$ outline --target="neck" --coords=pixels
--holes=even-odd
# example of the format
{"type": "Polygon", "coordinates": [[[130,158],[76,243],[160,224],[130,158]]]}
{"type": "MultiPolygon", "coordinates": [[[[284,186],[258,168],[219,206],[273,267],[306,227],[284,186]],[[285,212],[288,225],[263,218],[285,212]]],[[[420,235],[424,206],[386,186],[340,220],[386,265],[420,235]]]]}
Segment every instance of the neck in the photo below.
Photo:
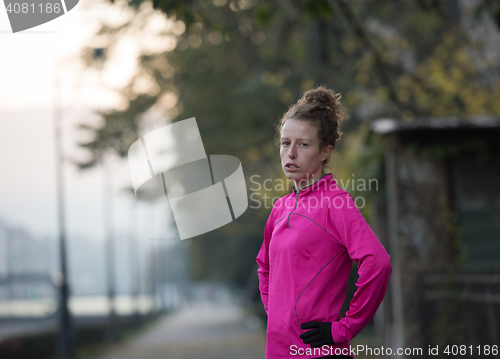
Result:
{"type": "Polygon", "coordinates": [[[307,187],[318,181],[320,179],[326,174],[322,170],[318,172],[309,176],[309,174],[307,178],[296,181],[294,181],[296,190],[299,191],[303,188],[307,187]]]}

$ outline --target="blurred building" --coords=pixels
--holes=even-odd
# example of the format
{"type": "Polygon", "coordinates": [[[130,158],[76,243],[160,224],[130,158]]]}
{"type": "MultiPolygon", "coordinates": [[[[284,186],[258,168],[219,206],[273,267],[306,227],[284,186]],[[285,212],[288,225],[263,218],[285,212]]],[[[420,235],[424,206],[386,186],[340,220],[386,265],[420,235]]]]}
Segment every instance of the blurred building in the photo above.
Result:
{"type": "Polygon", "coordinates": [[[393,271],[387,294],[375,319],[385,345],[392,347],[420,347],[426,349],[428,345],[491,345],[500,342],[500,118],[471,117],[464,119],[453,118],[427,119],[406,123],[386,118],[373,121],[370,134],[380,140],[384,150],[380,190],[375,195],[375,230],[391,256],[393,271]]]}
{"type": "Polygon", "coordinates": [[[4,221],[0,220],[0,277],[9,274],[17,274],[31,272],[50,272],[49,255],[49,247],[48,240],[36,238],[29,234],[25,229],[6,224],[4,221]]]}
{"type": "Polygon", "coordinates": [[[0,219],[0,299],[29,299],[34,297],[47,296],[53,296],[52,287],[49,240],[36,238],[30,235],[25,229],[16,227],[8,224],[0,219]]]}
{"type": "Polygon", "coordinates": [[[57,290],[52,277],[51,265],[50,244],[48,238],[36,238],[23,228],[11,225],[0,219],[0,337],[4,337],[11,331],[20,329],[14,325],[9,324],[11,320],[18,318],[39,318],[48,317],[56,313],[57,290]]]}

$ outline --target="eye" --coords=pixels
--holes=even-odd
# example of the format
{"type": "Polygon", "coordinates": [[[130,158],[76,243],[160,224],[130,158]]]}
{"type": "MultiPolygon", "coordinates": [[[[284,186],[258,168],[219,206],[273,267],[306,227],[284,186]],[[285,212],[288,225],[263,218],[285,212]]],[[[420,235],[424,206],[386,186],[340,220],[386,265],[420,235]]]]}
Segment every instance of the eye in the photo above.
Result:
{"type": "Polygon", "coordinates": [[[309,145],[305,143],[301,143],[301,144],[303,147],[307,147],[309,145]]]}
{"type": "Polygon", "coordinates": [[[289,143],[288,141],[283,141],[282,144],[282,146],[286,146],[290,144],[289,143]]]}

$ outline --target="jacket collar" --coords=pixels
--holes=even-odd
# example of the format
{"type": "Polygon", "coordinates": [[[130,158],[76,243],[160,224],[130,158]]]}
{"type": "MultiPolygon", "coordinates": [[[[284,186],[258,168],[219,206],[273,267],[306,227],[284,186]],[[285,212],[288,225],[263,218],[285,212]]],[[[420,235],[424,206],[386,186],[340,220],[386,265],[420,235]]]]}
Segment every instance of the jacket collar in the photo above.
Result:
{"type": "Polygon", "coordinates": [[[335,181],[331,173],[328,173],[324,175],[318,180],[309,186],[303,187],[298,193],[295,187],[295,183],[292,187],[292,192],[290,193],[296,193],[294,194],[301,193],[306,193],[313,190],[323,183],[323,185],[327,184],[325,182],[332,180],[335,181]]]}

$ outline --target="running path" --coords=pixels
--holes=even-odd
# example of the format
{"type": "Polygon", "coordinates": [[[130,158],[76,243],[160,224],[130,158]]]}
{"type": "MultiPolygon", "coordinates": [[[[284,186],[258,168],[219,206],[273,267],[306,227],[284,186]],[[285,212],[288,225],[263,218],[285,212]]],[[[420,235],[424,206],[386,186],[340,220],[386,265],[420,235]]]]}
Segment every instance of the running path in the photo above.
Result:
{"type": "Polygon", "coordinates": [[[110,350],[98,359],[175,359],[263,359],[265,355],[265,333],[262,325],[256,329],[256,318],[245,318],[240,309],[235,304],[215,304],[211,303],[191,305],[165,317],[153,327],[135,337],[129,341],[110,350]]]}

